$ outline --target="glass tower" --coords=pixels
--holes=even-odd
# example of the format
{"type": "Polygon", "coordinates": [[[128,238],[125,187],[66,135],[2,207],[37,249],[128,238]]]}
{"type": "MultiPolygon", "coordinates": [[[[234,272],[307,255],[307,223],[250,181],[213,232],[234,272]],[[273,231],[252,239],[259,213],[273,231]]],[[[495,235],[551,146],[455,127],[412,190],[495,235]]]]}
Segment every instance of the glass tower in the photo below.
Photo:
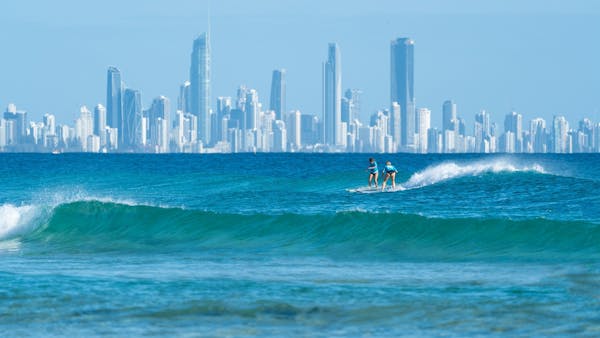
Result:
{"type": "Polygon", "coordinates": [[[136,140],[141,138],[138,134],[140,131],[142,114],[141,95],[140,91],[132,89],[126,89],[124,93],[123,125],[122,130],[122,146],[126,149],[133,149],[136,144],[136,140]]]}
{"type": "Polygon", "coordinates": [[[285,100],[286,96],[285,69],[278,70],[274,70],[272,76],[271,90],[270,105],[270,110],[275,111],[276,120],[283,120],[283,113],[285,113],[285,100]]]}
{"type": "Polygon", "coordinates": [[[204,33],[194,40],[193,49],[191,56],[190,79],[190,84],[191,88],[190,95],[190,108],[192,114],[198,117],[198,138],[205,144],[209,144],[211,140],[210,133],[210,61],[210,43],[208,33],[204,33]]]}
{"type": "Polygon", "coordinates": [[[341,81],[341,67],[339,46],[335,43],[330,43],[328,49],[328,58],[323,67],[323,97],[324,143],[328,145],[340,145],[344,143],[343,139],[344,135],[341,135],[341,100],[342,96],[341,81]]]}
{"type": "Polygon", "coordinates": [[[115,67],[109,67],[107,73],[107,99],[106,106],[107,118],[106,122],[109,127],[119,129],[119,134],[121,134],[122,124],[122,99],[123,89],[120,70],[115,67]]]}
{"type": "Polygon", "coordinates": [[[415,117],[416,111],[415,107],[414,84],[414,41],[409,38],[399,38],[391,42],[391,103],[396,102],[400,105],[401,120],[400,122],[401,134],[400,146],[405,147],[414,145],[415,125],[415,117]]]}

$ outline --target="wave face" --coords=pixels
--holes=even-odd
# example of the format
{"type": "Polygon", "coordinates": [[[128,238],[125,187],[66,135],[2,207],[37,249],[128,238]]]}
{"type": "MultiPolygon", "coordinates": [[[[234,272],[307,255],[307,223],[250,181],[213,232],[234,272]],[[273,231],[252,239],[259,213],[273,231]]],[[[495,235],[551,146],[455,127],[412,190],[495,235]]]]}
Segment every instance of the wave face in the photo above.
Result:
{"type": "Polygon", "coordinates": [[[344,259],[373,260],[393,260],[402,259],[425,260],[517,259],[529,260],[563,259],[600,259],[600,227],[591,223],[555,221],[540,219],[514,221],[503,219],[455,219],[429,218],[410,214],[352,212],[312,215],[288,214],[275,215],[257,214],[226,214],[174,208],[129,205],[96,201],[80,201],[61,205],[54,209],[48,219],[31,232],[21,238],[26,247],[34,251],[43,250],[89,253],[110,251],[123,252],[158,252],[227,253],[235,255],[259,255],[264,254],[310,256],[321,256],[344,259]]]}

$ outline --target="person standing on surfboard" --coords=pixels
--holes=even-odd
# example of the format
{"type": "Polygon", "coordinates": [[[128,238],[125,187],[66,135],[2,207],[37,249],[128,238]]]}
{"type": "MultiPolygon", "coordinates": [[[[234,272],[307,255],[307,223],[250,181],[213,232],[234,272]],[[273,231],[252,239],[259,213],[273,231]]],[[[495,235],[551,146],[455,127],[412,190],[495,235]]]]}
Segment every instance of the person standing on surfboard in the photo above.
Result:
{"type": "Polygon", "coordinates": [[[369,158],[369,166],[367,169],[369,173],[369,178],[368,183],[369,181],[369,187],[373,186],[372,185],[373,180],[374,181],[374,185],[376,189],[378,186],[378,167],[376,162],[373,158],[369,158]]]}
{"type": "Polygon", "coordinates": [[[395,176],[398,171],[391,163],[390,161],[387,161],[385,166],[382,172],[384,175],[384,177],[382,185],[382,191],[384,191],[386,186],[386,184],[389,178],[391,178],[392,185],[392,189],[395,189],[395,176]]]}

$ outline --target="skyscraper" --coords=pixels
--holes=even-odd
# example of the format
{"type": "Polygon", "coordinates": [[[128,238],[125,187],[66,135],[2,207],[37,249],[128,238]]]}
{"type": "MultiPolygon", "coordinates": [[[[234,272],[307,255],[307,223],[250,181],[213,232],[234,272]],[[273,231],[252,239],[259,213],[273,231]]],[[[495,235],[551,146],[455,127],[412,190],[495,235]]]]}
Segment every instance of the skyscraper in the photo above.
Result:
{"type": "Polygon", "coordinates": [[[24,111],[18,111],[16,105],[11,103],[8,106],[4,114],[4,119],[8,122],[7,127],[9,129],[6,133],[8,144],[13,145],[18,144],[22,144],[26,143],[27,135],[27,125],[28,127],[27,113],[24,111]]]}
{"type": "Polygon", "coordinates": [[[431,112],[428,108],[421,108],[418,112],[417,116],[418,148],[417,148],[420,153],[426,153],[428,149],[428,132],[430,128],[431,112]]]}
{"type": "Polygon", "coordinates": [[[120,71],[115,67],[109,67],[107,73],[107,93],[106,104],[107,118],[106,122],[109,127],[119,129],[119,134],[121,133],[122,123],[122,100],[123,88],[120,71]]]}
{"type": "Polygon", "coordinates": [[[530,121],[530,137],[532,145],[532,151],[538,153],[543,153],[547,152],[546,135],[546,121],[541,118],[535,118],[530,121]]]}
{"type": "Polygon", "coordinates": [[[81,106],[80,111],[80,117],[76,120],[75,127],[75,134],[77,140],[81,146],[81,151],[88,151],[88,144],[89,136],[93,135],[93,120],[92,113],[88,110],[86,106],[81,106]]]}
{"type": "Polygon", "coordinates": [[[323,67],[323,107],[324,143],[331,146],[342,145],[345,140],[345,135],[341,135],[341,98],[342,94],[341,79],[341,66],[339,46],[335,43],[330,43],[328,49],[328,58],[323,67]]]}
{"type": "Polygon", "coordinates": [[[106,125],[107,127],[106,118],[106,109],[103,105],[99,104],[94,108],[94,115],[93,120],[94,118],[93,127],[94,125],[93,132],[94,134],[100,137],[100,143],[103,147],[106,143],[106,125]]]}
{"type": "Polygon", "coordinates": [[[515,112],[512,112],[506,115],[504,124],[505,128],[505,132],[509,132],[512,134],[508,134],[514,139],[510,141],[515,144],[515,152],[522,152],[523,135],[522,130],[522,115],[515,112]]]}
{"type": "Polygon", "coordinates": [[[124,93],[123,123],[122,132],[120,130],[122,149],[133,149],[135,146],[141,139],[140,131],[142,114],[141,95],[140,91],[132,89],[126,89],[124,93]]]}
{"type": "Polygon", "coordinates": [[[298,109],[289,113],[288,118],[287,128],[288,134],[288,140],[290,145],[292,149],[296,150],[301,148],[301,118],[302,114],[298,109]]]}
{"type": "Polygon", "coordinates": [[[43,126],[42,139],[44,147],[55,147],[57,143],[56,132],[56,120],[53,114],[46,113],[43,117],[43,126]]]}
{"type": "Polygon", "coordinates": [[[280,69],[278,70],[274,70],[272,76],[271,90],[270,105],[269,109],[275,112],[276,120],[282,120],[285,112],[286,106],[286,89],[285,76],[286,72],[285,69],[280,69]]]}
{"type": "Polygon", "coordinates": [[[355,119],[359,119],[360,115],[360,96],[362,93],[362,91],[358,89],[348,89],[344,92],[344,96],[342,97],[341,120],[342,122],[346,122],[348,124],[353,123],[355,119]]]}
{"type": "Polygon", "coordinates": [[[452,100],[448,100],[443,103],[443,130],[452,130],[456,131],[457,127],[456,123],[457,121],[457,105],[452,100]]]}
{"type": "Polygon", "coordinates": [[[475,115],[475,128],[474,132],[475,142],[475,152],[486,152],[486,143],[489,149],[489,144],[492,136],[491,129],[490,118],[490,114],[484,110],[483,110],[475,115]]]}
{"type": "Polygon", "coordinates": [[[403,148],[414,146],[415,124],[415,116],[416,112],[414,90],[414,41],[408,38],[399,38],[391,42],[391,103],[396,102],[400,105],[401,116],[401,120],[400,124],[402,129],[400,144],[403,148]]]}
{"type": "Polygon", "coordinates": [[[164,96],[161,96],[154,99],[148,113],[148,120],[150,135],[150,144],[155,147],[157,152],[166,152],[168,145],[168,127],[170,124],[170,100],[164,96]]]}
{"type": "Polygon", "coordinates": [[[390,115],[390,132],[393,140],[397,146],[400,145],[401,137],[402,133],[401,122],[401,110],[400,105],[396,102],[392,102],[391,106],[390,115]]]}
{"type": "Polygon", "coordinates": [[[568,122],[564,116],[555,116],[553,120],[553,146],[554,144],[553,151],[555,153],[569,153],[568,144],[568,136],[569,126],[568,122]]]}
{"type": "Polygon", "coordinates": [[[191,85],[189,81],[185,81],[180,87],[180,93],[179,93],[177,109],[183,112],[184,113],[190,113],[191,107],[190,108],[190,103],[191,85]]]}
{"type": "Polygon", "coordinates": [[[258,97],[258,93],[255,89],[251,89],[246,92],[245,108],[244,110],[246,115],[245,120],[245,124],[244,128],[250,130],[259,128],[259,123],[260,105],[258,97]]]}
{"type": "Polygon", "coordinates": [[[194,40],[193,49],[191,56],[190,79],[191,92],[190,93],[190,103],[191,113],[198,117],[198,138],[205,144],[211,143],[210,130],[210,63],[210,43],[208,33],[204,33],[194,40]]]}
{"type": "Polygon", "coordinates": [[[214,142],[222,141],[226,141],[227,137],[227,124],[230,118],[229,114],[232,109],[232,97],[217,97],[217,109],[215,121],[216,121],[216,125],[213,124],[211,134],[214,142]]]}

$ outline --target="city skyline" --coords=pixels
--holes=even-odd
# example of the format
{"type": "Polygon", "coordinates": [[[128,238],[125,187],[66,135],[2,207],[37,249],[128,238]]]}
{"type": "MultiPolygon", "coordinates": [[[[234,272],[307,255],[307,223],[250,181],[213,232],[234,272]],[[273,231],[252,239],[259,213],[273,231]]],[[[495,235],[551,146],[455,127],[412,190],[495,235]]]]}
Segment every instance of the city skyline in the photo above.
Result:
{"type": "Polygon", "coordinates": [[[362,90],[349,88],[342,94],[342,72],[340,46],[334,42],[328,43],[326,60],[322,65],[322,114],[303,113],[299,110],[285,111],[286,93],[285,69],[273,69],[269,106],[263,105],[256,89],[240,85],[237,90],[237,97],[218,96],[216,112],[210,108],[211,58],[209,34],[205,32],[194,39],[190,63],[190,80],[185,80],[180,87],[176,111],[172,115],[170,99],[163,95],[154,98],[148,110],[142,107],[140,91],[127,87],[118,67],[108,66],[106,84],[106,107],[97,104],[93,113],[84,105],[79,108],[79,116],[73,125],[56,123],[56,116],[46,113],[42,122],[29,121],[26,111],[20,110],[12,103],[8,105],[0,121],[0,151],[51,152],[123,152],[163,153],[312,152],[441,153],[561,153],[600,152],[600,123],[584,118],[579,121],[576,129],[565,116],[554,115],[549,126],[543,118],[537,117],[529,121],[529,128],[524,127],[523,115],[513,110],[504,116],[504,132],[491,118],[491,114],[483,109],[475,115],[472,133],[468,131],[467,122],[458,112],[457,104],[452,100],[446,100],[442,105],[442,129],[431,125],[431,108],[417,107],[414,86],[415,41],[409,37],[400,37],[390,41],[390,106],[371,113],[367,123],[360,118],[362,90]]]}
{"type": "MultiPolygon", "coordinates": [[[[342,4],[334,1],[323,5],[308,26],[280,25],[284,22],[298,23],[315,9],[316,3],[283,6],[267,1],[253,7],[233,0],[228,7],[215,2],[211,9],[211,45],[214,61],[210,71],[215,75],[211,84],[213,110],[218,95],[242,84],[255,88],[264,96],[268,95],[272,69],[287,69],[287,107],[315,114],[321,111],[321,89],[314,85],[322,76],[318,66],[323,60],[321,45],[334,41],[340,45],[344,58],[344,88],[359,88],[362,92],[362,120],[366,119],[374,111],[385,107],[389,94],[389,40],[406,35],[417,42],[415,73],[417,105],[432,109],[432,124],[441,129],[439,103],[449,98],[459,102],[459,114],[468,118],[483,109],[492,112],[498,124],[505,112],[515,110],[529,117],[538,116],[548,119],[557,114],[565,115],[571,121],[588,116],[598,121],[600,102],[594,98],[599,91],[595,61],[600,55],[588,24],[600,11],[597,5],[575,1],[567,6],[557,2],[543,6],[541,2],[490,4],[482,5],[460,0],[450,5],[434,1],[419,5],[402,2],[381,2],[378,7],[344,2],[346,15],[334,10],[342,4]],[[232,28],[238,25],[245,27],[243,37],[232,28]]],[[[101,70],[110,65],[117,65],[133,88],[143,91],[143,106],[149,106],[152,98],[162,95],[175,99],[179,85],[189,71],[189,46],[193,36],[207,28],[207,2],[183,2],[180,9],[169,13],[156,4],[150,4],[131,17],[125,8],[104,19],[77,17],[83,7],[59,1],[54,5],[1,4],[2,12],[7,14],[7,34],[0,34],[0,41],[7,51],[1,73],[9,80],[0,85],[0,107],[13,101],[39,121],[46,112],[65,120],[76,114],[80,105],[104,102],[101,70]],[[30,61],[34,53],[27,43],[33,36],[45,53],[45,58],[30,61]]],[[[97,3],[85,4],[100,14],[107,11],[97,3]]]]}

